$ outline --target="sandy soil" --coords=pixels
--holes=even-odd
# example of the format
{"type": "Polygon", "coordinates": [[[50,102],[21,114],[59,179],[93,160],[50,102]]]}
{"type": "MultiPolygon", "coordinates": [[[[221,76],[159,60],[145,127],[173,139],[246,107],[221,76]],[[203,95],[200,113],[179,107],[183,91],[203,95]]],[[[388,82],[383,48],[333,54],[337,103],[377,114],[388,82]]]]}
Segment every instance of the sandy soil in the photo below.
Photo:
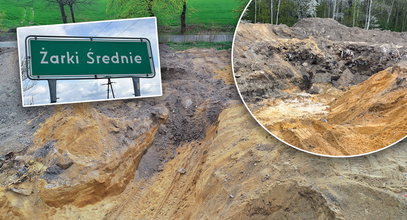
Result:
{"type": "Polygon", "coordinates": [[[292,28],[281,25],[277,26],[262,24],[240,24],[236,39],[233,59],[238,86],[244,100],[256,118],[273,134],[290,144],[308,151],[324,155],[343,156],[358,155],[378,150],[399,141],[407,135],[407,105],[407,88],[405,83],[407,79],[405,60],[407,60],[407,35],[403,33],[394,33],[387,31],[369,31],[346,27],[330,19],[303,19],[292,28]]]}

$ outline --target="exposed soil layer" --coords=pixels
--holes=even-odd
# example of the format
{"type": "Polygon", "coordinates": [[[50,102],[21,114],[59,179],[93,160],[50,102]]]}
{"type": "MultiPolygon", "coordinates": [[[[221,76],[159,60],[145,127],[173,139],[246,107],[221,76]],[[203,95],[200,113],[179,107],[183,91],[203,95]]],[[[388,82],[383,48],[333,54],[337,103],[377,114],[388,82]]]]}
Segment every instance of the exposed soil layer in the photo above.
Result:
{"type": "Polygon", "coordinates": [[[253,24],[241,23],[238,28],[234,49],[234,67],[239,89],[244,100],[257,119],[275,135],[288,143],[308,151],[328,155],[343,156],[367,153],[383,148],[405,137],[407,133],[406,113],[407,89],[404,84],[407,78],[404,60],[407,60],[407,34],[376,30],[370,31],[344,26],[331,19],[310,18],[302,20],[291,28],[283,25],[253,24]]]}
{"type": "MultiPolygon", "coordinates": [[[[13,105],[20,102],[18,92],[9,94],[12,101],[0,107],[1,112],[16,112],[14,121],[3,120],[0,126],[3,137],[0,141],[0,149],[6,153],[0,154],[0,219],[299,219],[402,219],[406,212],[407,143],[403,142],[392,148],[375,155],[344,160],[317,157],[291,149],[270,136],[255,122],[238,100],[234,85],[223,83],[232,81],[232,73],[226,74],[229,64],[230,52],[202,49],[175,52],[162,48],[164,97],[159,98],[23,109],[13,105]],[[24,132],[29,143],[14,149],[20,144],[9,140],[18,140],[19,132],[24,132]]],[[[8,68],[1,73],[5,80],[0,82],[0,89],[15,82],[18,87],[18,67],[15,49],[0,55],[1,64],[8,68]]]]}
{"type": "Polygon", "coordinates": [[[18,184],[18,189],[11,186],[12,190],[22,191],[40,198],[49,207],[59,207],[70,204],[80,207],[98,202],[107,197],[121,193],[129,182],[136,179],[146,178],[161,170],[164,163],[176,155],[176,148],[183,143],[203,139],[207,128],[213,124],[222,110],[230,101],[237,100],[237,93],[233,85],[225,85],[222,74],[215,72],[227,69],[230,58],[230,51],[217,51],[213,49],[192,50],[174,53],[162,45],[162,69],[164,96],[152,99],[117,101],[45,107],[21,108],[17,53],[16,49],[5,49],[0,56],[1,74],[3,78],[1,90],[3,105],[0,106],[1,131],[0,148],[0,186],[8,186],[18,184]],[[217,53],[217,60],[212,56],[217,53]]]}

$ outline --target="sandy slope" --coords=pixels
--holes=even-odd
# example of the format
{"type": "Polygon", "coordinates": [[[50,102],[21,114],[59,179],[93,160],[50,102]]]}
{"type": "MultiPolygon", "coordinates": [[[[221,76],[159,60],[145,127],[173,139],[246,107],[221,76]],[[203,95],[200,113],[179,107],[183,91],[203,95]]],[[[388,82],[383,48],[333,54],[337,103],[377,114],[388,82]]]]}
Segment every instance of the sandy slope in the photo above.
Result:
{"type": "Polygon", "coordinates": [[[351,88],[338,96],[330,103],[322,103],[318,97],[314,96],[316,102],[310,100],[311,98],[301,100],[293,103],[292,99],[284,101],[278,105],[270,104],[254,112],[262,124],[280,138],[293,145],[312,152],[328,155],[356,155],[374,151],[394,143],[406,136],[407,132],[407,91],[406,87],[407,75],[407,69],[398,66],[378,73],[362,83],[351,88]]]}

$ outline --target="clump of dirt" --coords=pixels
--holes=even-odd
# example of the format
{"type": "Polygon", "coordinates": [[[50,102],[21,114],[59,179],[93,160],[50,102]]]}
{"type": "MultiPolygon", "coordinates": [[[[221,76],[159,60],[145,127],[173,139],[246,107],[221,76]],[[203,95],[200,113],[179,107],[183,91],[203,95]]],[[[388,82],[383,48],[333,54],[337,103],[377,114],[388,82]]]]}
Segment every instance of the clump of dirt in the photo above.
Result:
{"type": "Polygon", "coordinates": [[[237,33],[234,49],[234,64],[238,87],[246,103],[257,119],[274,134],[286,142],[311,152],[337,156],[361,154],[377,150],[401,139],[407,134],[405,117],[407,109],[404,103],[407,97],[407,90],[403,84],[406,79],[405,70],[400,63],[407,59],[407,34],[384,31],[370,31],[346,27],[331,19],[310,18],[302,20],[291,28],[283,25],[251,24],[240,23],[237,33]],[[374,114],[365,113],[377,110],[374,114]]]}

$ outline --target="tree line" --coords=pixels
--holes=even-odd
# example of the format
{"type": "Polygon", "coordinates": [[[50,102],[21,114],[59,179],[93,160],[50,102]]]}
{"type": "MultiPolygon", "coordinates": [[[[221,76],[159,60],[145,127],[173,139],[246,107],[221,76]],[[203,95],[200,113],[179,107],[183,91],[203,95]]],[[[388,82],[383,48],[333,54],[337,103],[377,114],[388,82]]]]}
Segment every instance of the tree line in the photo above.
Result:
{"type": "MultiPolygon", "coordinates": [[[[106,10],[111,18],[123,18],[138,17],[155,16],[155,11],[159,10],[164,13],[164,15],[171,16],[175,14],[179,14],[180,24],[180,32],[185,34],[187,26],[186,18],[187,12],[187,6],[188,0],[108,0],[107,8],[106,10]]],[[[68,17],[65,8],[67,7],[70,13],[71,21],[75,24],[75,7],[77,8],[85,5],[94,3],[94,0],[46,0],[51,4],[58,4],[60,11],[60,15],[63,23],[68,23],[68,17]]],[[[159,14],[162,16],[163,14],[159,14]]]]}
{"type": "Polygon", "coordinates": [[[332,18],[345,25],[352,27],[359,27],[367,29],[384,29],[403,32],[407,30],[407,0],[253,0],[244,14],[243,19],[249,22],[256,23],[286,24],[290,26],[294,24],[302,18],[311,17],[332,18]]]}

